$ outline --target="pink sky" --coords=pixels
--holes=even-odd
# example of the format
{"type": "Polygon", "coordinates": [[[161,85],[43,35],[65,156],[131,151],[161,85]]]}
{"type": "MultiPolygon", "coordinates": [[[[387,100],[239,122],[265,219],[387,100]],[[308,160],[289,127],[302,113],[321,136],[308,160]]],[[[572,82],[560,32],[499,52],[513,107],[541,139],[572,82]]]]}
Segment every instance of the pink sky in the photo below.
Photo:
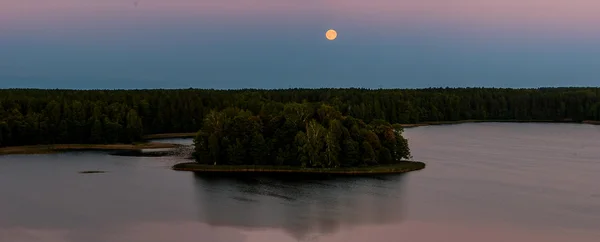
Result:
{"type": "MultiPolygon", "coordinates": [[[[326,13],[335,18],[356,18],[377,20],[389,23],[404,20],[447,21],[456,21],[464,23],[478,23],[506,25],[532,25],[542,27],[557,27],[599,29],[595,26],[600,25],[600,1],[596,0],[433,0],[306,0],[302,1],[290,0],[139,0],[137,11],[142,11],[165,14],[171,14],[184,12],[200,15],[209,13],[233,17],[237,15],[256,14],[254,15],[308,13],[317,11],[326,13]]],[[[85,0],[2,0],[0,4],[0,21],[29,21],[46,17],[66,15],[82,15],[87,16],[100,15],[107,12],[127,12],[133,10],[133,0],[103,0],[99,1],[85,0]]]]}

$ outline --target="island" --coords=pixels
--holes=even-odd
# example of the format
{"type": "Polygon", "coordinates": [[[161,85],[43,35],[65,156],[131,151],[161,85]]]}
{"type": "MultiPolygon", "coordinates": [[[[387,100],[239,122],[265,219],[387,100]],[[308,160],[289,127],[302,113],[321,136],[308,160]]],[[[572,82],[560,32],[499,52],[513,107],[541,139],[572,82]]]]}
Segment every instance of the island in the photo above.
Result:
{"type": "Polygon", "coordinates": [[[392,125],[384,120],[377,119],[367,123],[351,116],[345,116],[333,107],[326,104],[317,105],[305,102],[303,103],[286,103],[281,110],[254,114],[248,110],[237,108],[229,108],[219,111],[214,110],[208,113],[201,128],[194,139],[194,148],[193,157],[197,162],[174,165],[173,169],[177,170],[201,172],[314,173],[349,174],[368,174],[399,173],[423,169],[424,163],[410,160],[411,156],[407,139],[402,136],[402,125],[392,125]]]}

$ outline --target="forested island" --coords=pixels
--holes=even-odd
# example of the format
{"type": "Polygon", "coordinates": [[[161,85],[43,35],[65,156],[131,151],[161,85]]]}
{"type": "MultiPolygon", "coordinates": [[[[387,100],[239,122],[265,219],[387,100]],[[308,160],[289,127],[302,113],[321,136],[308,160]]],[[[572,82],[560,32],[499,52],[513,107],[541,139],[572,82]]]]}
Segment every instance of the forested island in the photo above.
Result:
{"type": "Polygon", "coordinates": [[[314,104],[306,103],[288,103],[284,105],[283,110],[270,113],[264,112],[256,115],[249,111],[231,107],[219,112],[213,111],[207,114],[202,128],[194,139],[195,151],[193,155],[197,163],[180,164],[173,168],[180,170],[205,171],[228,171],[235,170],[273,172],[311,171],[345,173],[381,173],[409,171],[423,168],[425,164],[407,161],[411,157],[407,139],[402,136],[403,128],[399,125],[391,125],[386,121],[377,119],[368,124],[361,120],[343,114],[328,104],[314,104]],[[363,169],[348,169],[358,167],[363,169]]]}
{"type": "MultiPolygon", "coordinates": [[[[340,113],[342,126],[350,131],[351,127],[343,120],[362,120],[367,126],[377,120],[393,124],[451,123],[463,120],[495,121],[596,122],[600,120],[600,88],[548,88],[526,89],[475,88],[384,89],[379,90],[349,88],[345,89],[223,90],[188,89],[166,90],[58,90],[36,89],[0,89],[0,148],[0,155],[9,148],[37,145],[86,145],[90,147],[97,145],[119,144],[143,147],[145,135],[164,134],[153,137],[168,137],[170,132],[186,136],[203,128],[203,120],[228,108],[238,109],[262,120],[272,114],[283,113],[287,106],[292,103],[307,105],[318,108],[325,104],[340,113]]],[[[328,131],[330,124],[316,118],[315,122],[328,131]]],[[[287,157],[286,152],[277,150],[271,157],[287,157]]],[[[308,131],[301,127],[293,134],[294,138],[300,130],[306,135],[308,131]]],[[[289,140],[290,146],[295,140],[289,140]]]]}

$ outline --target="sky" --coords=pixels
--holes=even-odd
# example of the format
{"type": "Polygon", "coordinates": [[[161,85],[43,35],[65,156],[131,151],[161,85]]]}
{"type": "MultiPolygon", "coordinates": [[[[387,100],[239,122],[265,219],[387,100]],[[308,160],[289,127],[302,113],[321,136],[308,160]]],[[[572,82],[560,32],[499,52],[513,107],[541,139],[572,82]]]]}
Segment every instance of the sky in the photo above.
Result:
{"type": "Polygon", "coordinates": [[[284,0],[137,0],[96,0],[1,0],[0,5],[0,88],[134,89],[143,88],[214,88],[219,89],[352,87],[375,88],[482,87],[600,86],[600,1],[592,0],[284,0]],[[324,37],[328,28],[338,31],[337,40],[329,41],[324,37]]]}

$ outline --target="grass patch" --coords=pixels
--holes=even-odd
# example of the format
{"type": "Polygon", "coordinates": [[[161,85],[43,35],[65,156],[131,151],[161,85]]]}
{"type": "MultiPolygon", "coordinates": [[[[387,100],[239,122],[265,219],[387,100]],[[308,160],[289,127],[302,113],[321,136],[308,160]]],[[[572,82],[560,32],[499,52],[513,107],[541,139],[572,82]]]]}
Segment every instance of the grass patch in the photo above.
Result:
{"type": "Polygon", "coordinates": [[[64,144],[44,145],[22,146],[6,147],[0,148],[0,155],[17,154],[44,154],[60,152],[66,151],[87,150],[106,150],[110,151],[119,150],[135,150],[146,149],[169,148],[174,148],[180,146],[176,144],[161,143],[149,142],[147,143],[125,144],[64,144]]]}
{"type": "Polygon", "coordinates": [[[382,174],[401,173],[424,169],[425,167],[425,163],[416,161],[409,161],[391,165],[372,166],[356,167],[330,168],[306,168],[287,166],[276,166],[234,165],[211,165],[201,164],[194,162],[176,164],[172,168],[179,171],[206,172],[215,173],[250,173],[290,173],[335,174],[349,174],[354,175],[377,174],[382,174]]]}

